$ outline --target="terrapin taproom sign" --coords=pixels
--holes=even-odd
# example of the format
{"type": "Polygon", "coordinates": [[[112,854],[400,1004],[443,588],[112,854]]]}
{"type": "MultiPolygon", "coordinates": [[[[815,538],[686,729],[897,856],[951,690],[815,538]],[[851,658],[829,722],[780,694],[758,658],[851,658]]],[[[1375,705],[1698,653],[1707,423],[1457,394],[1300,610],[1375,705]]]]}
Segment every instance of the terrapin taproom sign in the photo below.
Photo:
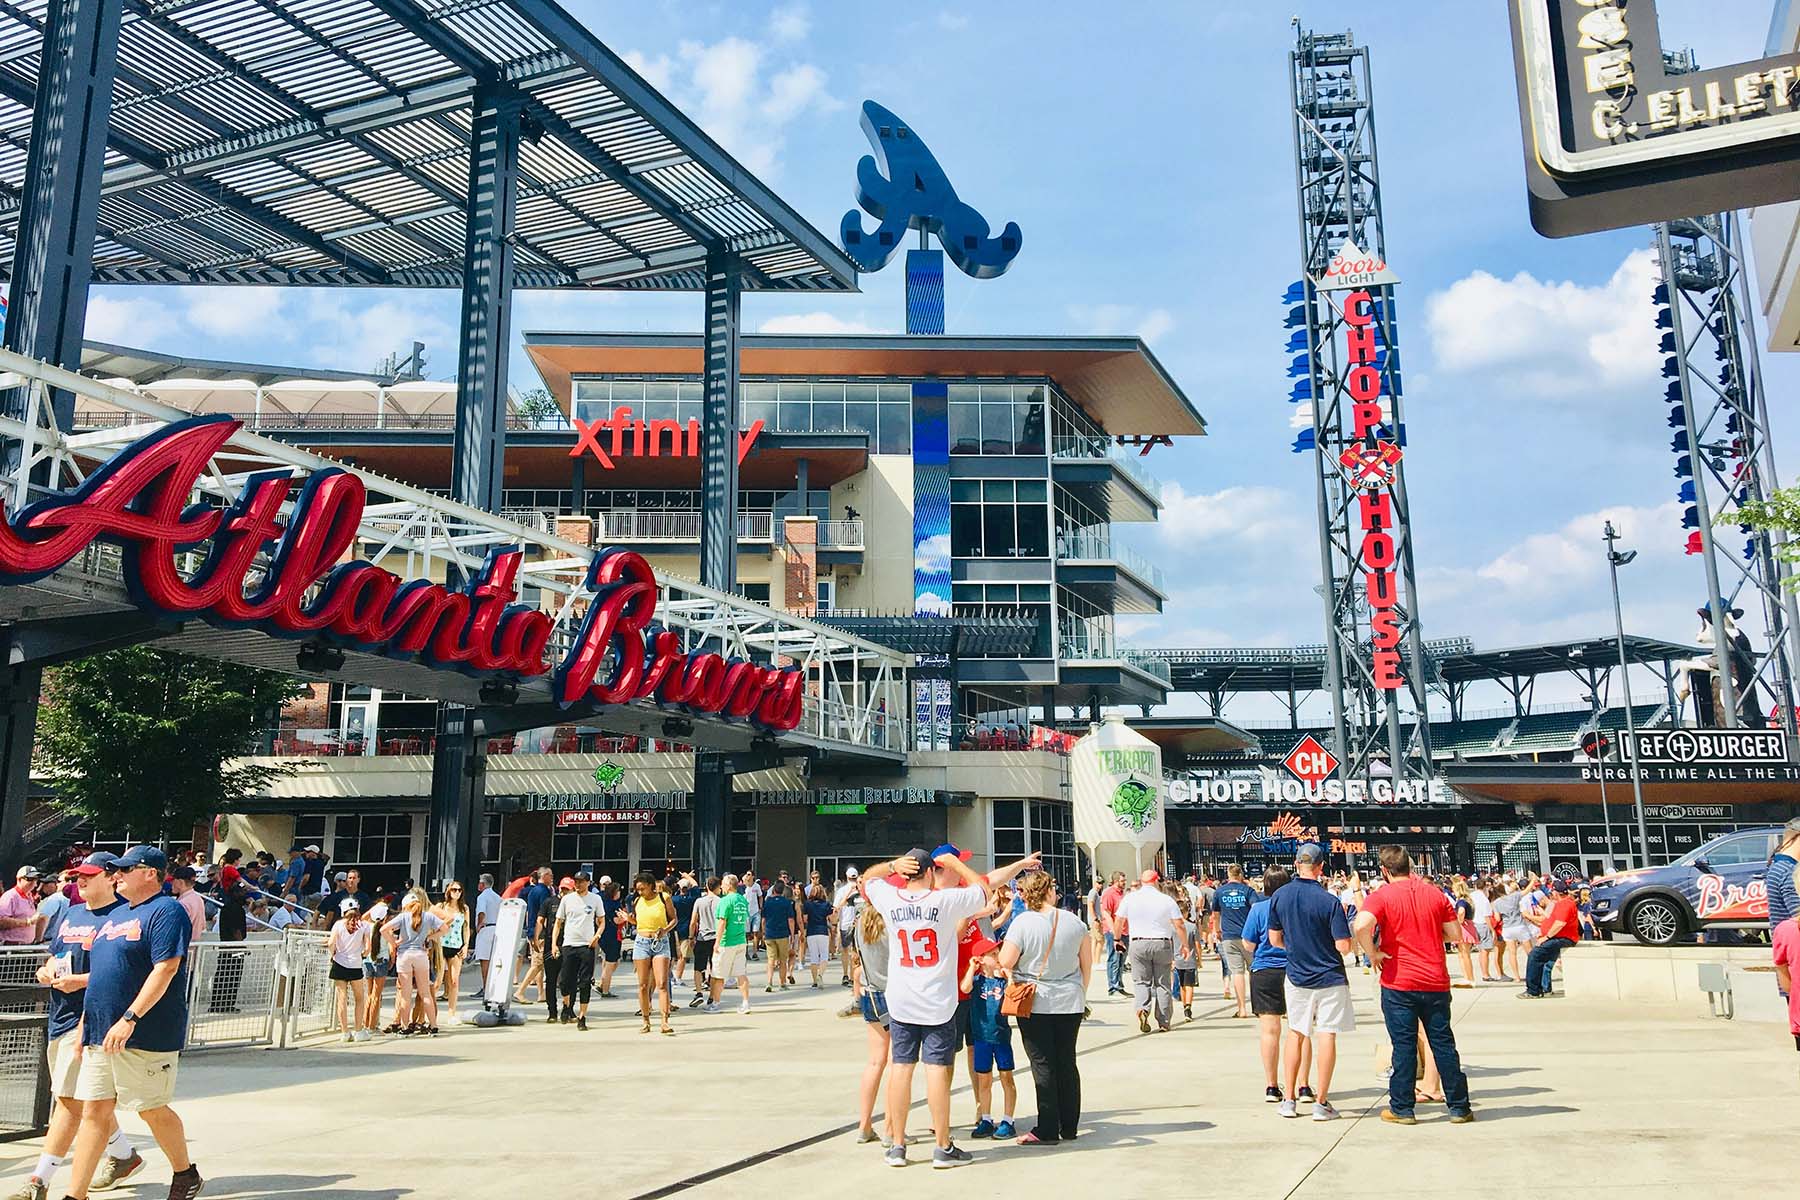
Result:
{"type": "Polygon", "coordinates": [[[96,542],[114,543],[123,549],[123,582],[132,602],[149,611],[298,639],[315,640],[476,676],[522,679],[551,673],[553,698],[561,705],[620,704],[641,699],[784,731],[798,726],[805,698],[804,673],[684,650],[681,635],[656,624],[657,583],[641,555],[612,549],[592,559],[585,584],[593,594],[570,651],[555,665],[548,659],[553,619],[535,607],[517,603],[516,579],[524,554],[517,546],[495,549],[465,589],[425,579],[407,581],[369,562],[345,560],[356,546],[367,493],[361,477],[339,469],[318,470],[307,476],[285,513],[296,481],[290,470],[263,471],[246,478],[238,499],[225,509],[193,504],[197,482],[243,422],[220,415],[175,421],[121,451],[74,488],[7,515],[0,501],[0,584],[29,584],[66,566],[96,542]],[[198,568],[184,571],[183,558],[202,550],[198,568]]]}
{"type": "Polygon", "coordinates": [[[1682,54],[1666,60],[1655,0],[1510,0],[1531,220],[1541,234],[1559,237],[1800,198],[1800,173],[1794,166],[1800,147],[1800,54],[1789,53],[1686,72],[1682,54]]]}

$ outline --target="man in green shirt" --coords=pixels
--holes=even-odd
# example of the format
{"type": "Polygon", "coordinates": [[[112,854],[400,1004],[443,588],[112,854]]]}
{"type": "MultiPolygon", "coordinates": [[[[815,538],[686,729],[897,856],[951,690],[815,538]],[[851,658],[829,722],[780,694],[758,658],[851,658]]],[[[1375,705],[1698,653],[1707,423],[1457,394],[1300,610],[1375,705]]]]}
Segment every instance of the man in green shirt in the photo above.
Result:
{"type": "Polygon", "coordinates": [[[731,873],[721,879],[721,893],[716,906],[717,937],[711,972],[709,1012],[718,1012],[724,984],[735,980],[741,993],[740,1014],[747,1014],[750,1010],[750,983],[746,969],[749,910],[747,899],[739,889],[739,878],[731,873]]]}

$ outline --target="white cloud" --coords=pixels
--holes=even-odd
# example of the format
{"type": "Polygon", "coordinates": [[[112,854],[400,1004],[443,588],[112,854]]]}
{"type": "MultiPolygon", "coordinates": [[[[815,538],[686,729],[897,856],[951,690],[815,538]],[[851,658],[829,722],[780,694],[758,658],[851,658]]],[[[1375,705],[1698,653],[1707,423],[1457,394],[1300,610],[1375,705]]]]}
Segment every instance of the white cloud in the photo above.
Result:
{"type": "Polygon", "coordinates": [[[456,293],[389,293],[371,305],[362,301],[353,292],[319,289],[305,293],[305,311],[294,318],[305,356],[302,365],[373,373],[377,364],[391,352],[408,350],[415,339],[427,345],[427,378],[446,378],[456,372],[459,346],[456,293]]]}
{"type": "Polygon", "coordinates": [[[828,311],[814,311],[806,313],[784,314],[770,317],[759,323],[758,332],[768,334],[845,335],[875,334],[885,331],[860,320],[848,320],[828,311]]]}
{"type": "Polygon", "coordinates": [[[1214,542],[1245,541],[1268,545],[1295,533],[1301,528],[1299,504],[1291,495],[1277,488],[1262,486],[1234,486],[1210,493],[1189,493],[1177,482],[1163,485],[1163,510],[1155,531],[1162,542],[1181,549],[1194,549],[1214,542]]]}
{"type": "Polygon", "coordinates": [[[200,332],[222,337],[234,337],[255,334],[266,337],[274,330],[281,327],[280,320],[287,290],[273,287],[210,287],[187,289],[190,294],[185,313],[187,322],[200,332]]]}
{"type": "Polygon", "coordinates": [[[770,17],[770,33],[779,41],[796,41],[804,39],[810,31],[810,17],[807,7],[802,4],[794,4],[775,10],[770,17]]]}
{"type": "Polygon", "coordinates": [[[1504,385],[1510,395],[1555,397],[1586,396],[1655,383],[1660,365],[1651,293],[1660,276],[1653,251],[1632,251],[1604,284],[1590,286],[1568,281],[1542,281],[1522,271],[1507,281],[1478,270],[1428,298],[1425,317],[1436,368],[1448,373],[1480,373],[1488,396],[1504,385]]]}
{"type": "Polygon", "coordinates": [[[966,30],[970,24],[970,19],[966,14],[956,13],[945,10],[939,12],[936,17],[936,21],[939,27],[945,30],[953,32],[960,32],[966,30]]]}
{"type": "Polygon", "coordinates": [[[933,592],[925,592],[915,598],[915,613],[939,616],[952,616],[952,606],[947,599],[933,592]]]}
{"type": "Polygon", "coordinates": [[[1164,308],[1143,309],[1123,304],[1106,303],[1095,305],[1070,305],[1066,311],[1081,331],[1093,335],[1117,336],[1134,333],[1148,343],[1159,340],[1173,329],[1176,323],[1174,316],[1164,308]]]}
{"type": "Polygon", "coordinates": [[[113,297],[96,291],[89,296],[84,334],[89,339],[140,348],[152,348],[154,343],[177,332],[181,324],[178,312],[166,303],[145,299],[113,297]]]}
{"type": "Polygon", "coordinates": [[[1648,558],[1652,547],[1671,547],[1685,540],[1680,526],[1683,506],[1674,501],[1651,508],[1619,506],[1576,517],[1555,531],[1529,536],[1475,570],[1479,581],[1513,591],[1527,591],[1541,596],[1597,584],[1606,573],[1601,532],[1609,519],[1619,531],[1622,545],[1641,547],[1648,558]]]}
{"type": "Polygon", "coordinates": [[[934,536],[916,544],[915,551],[915,571],[929,574],[934,573],[949,574],[951,567],[951,550],[949,538],[947,534],[934,536]]]}
{"type": "Polygon", "coordinates": [[[638,51],[627,51],[625,61],[679,105],[749,169],[761,175],[778,172],[786,126],[808,113],[834,111],[842,104],[828,93],[826,71],[807,61],[770,62],[774,45],[790,46],[804,39],[811,27],[805,8],[796,6],[778,10],[771,19],[769,44],[733,36],[709,43],[691,40],[680,42],[675,54],[650,57],[638,51]]]}

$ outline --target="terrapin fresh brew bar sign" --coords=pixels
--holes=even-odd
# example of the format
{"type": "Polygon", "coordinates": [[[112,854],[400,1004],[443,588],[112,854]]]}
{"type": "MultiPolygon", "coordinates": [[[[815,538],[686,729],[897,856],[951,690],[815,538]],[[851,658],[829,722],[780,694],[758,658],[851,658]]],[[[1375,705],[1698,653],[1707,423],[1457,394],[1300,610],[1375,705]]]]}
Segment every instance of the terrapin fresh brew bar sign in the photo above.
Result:
{"type": "Polygon", "coordinates": [[[1786,54],[1685,72],[1666,63],[1655,0],[1510,0],[1531,219],[1540,234],[1559,237],[1800,198],[1800,172],[1793,167],[1800,145],[1800,55],[1786,54]]]}
{"type": "Polygon", "coordinates": [[[97,541],[122,547],[124,586],[135,605],[154,612],[297,639],[316,640],[479,677],[526,679],[549,674],[556,703],[614,705],[646,698],[693,713],[747,721],[774,732],[795,729],[804,711],[805,673],[684,649],[682,635],[655,623],[658,587],[648,563],[637,553],[612,549],[593,558],[585,581],[592,598],[569,651],[554,665],[547,656],[555,626],[547,612],[517,602],[515,581],[524,555],[516,546],[495,549],[465,589],[423,579],[407,581],[367,561],[344,561],[356,545],[367,496],[361,477],[338,468],[313,471],[293,496],[294,472],[274,469],[249,476],[235,502],[223,510],[193,503],[197,483],[243,423],[227,416],[204,416],[173,422],[121,451],[75,487],[8,515],[0,503],[0,584],[27,584],[63,569],[97,541]],[[202,550],[199,566],[184,575],[183,558],[202,550]]]}

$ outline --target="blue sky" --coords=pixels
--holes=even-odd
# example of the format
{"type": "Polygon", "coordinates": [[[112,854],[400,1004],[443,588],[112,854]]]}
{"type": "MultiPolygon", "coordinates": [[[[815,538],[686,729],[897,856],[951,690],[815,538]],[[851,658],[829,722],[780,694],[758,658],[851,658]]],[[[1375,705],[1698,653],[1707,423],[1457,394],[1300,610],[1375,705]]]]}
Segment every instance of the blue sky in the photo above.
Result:
{"type": "MultiPolygon", "coordinates": [[[[1208,419],[1212,436],[1153,453],[1147,464],[1169,484],[1163,523],[1128,535],[1170,572],[1168,614],[1124,626],[1137,645],[1285,645],[1320,638],[1310,458],[1291,454],[1281,293],[1297,273],[1298,251],[1286,73],[1291,11],[1322,32],[1341,29],[1345,6],[1312,0],[1290,7],[1246,0],[1093,6],[1061,0],[901,10],[785,3],[564,2],[819,228],[835,237],[864,144],[856,105],[875,97],[920,131],[966,199],[994,223],[1019,222],[1025,245],[1008,276],[981,283],[951,274],[947,308],[951,333],[1141,333],[1208,419]]],[[[1354,7],[1355,34],[1372,47],[1390,262],[1403,281],[1396,301],[1406,365],[1409,481],[1427,635],[1469,634],[1483,648],[1611,629],[1599,528],[1610,514],[1643,556],[1627,572],[1626,624],[1634,631],[1687,639],[1705,591],[1698,560],[1684,558],[1648,295],[1647,228],[1551,242],[1528,227],[1505,5],[1380,0],[1354,7]]],[[[415,338],[429,343],[432,375],[454,371],[455,296],[445,293],[107,288],[94,302],[92,336],[197,355],[364,369],[415,338]]],[[[696,330],[699,297],[557,293],[522,296],[515,328],[696,330]]],[[[899,266],[865,279],[859,296],[748,299],[748,326],[768,331],[894,331],[903,323],[899,266]]],[[[1666,44],[1693,43],[1706,62],[1757,56],[1770,9],[1762,0],[1663,0],[1666,44]]],[[[1789,399],[1800,380],[1800,354],[1764,358],[1779,441],[1796,435],[1789,399]]],[[[536,383],[516,353],[514,382],[536,383]]]]}

